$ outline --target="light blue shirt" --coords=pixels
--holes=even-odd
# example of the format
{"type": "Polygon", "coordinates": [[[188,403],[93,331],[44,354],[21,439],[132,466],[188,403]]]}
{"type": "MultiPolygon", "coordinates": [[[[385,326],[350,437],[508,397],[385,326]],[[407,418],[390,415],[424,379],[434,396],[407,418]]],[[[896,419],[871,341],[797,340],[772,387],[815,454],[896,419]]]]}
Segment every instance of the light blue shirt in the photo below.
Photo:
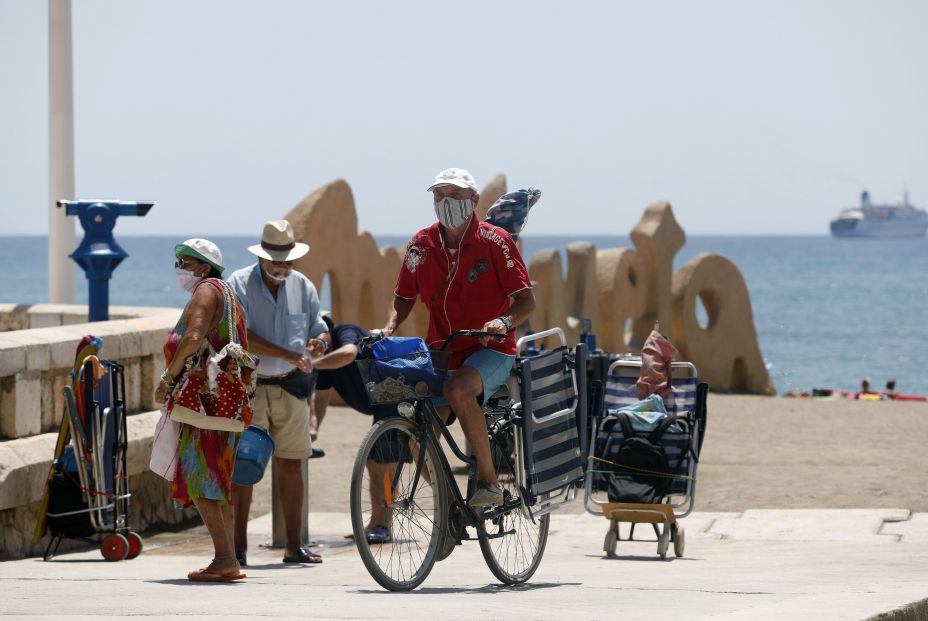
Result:
{"type": "MultiPolygon", "coordinates": [[[[227,280],[245,310],[247,329],[271,343],[294,352],[304,351],[307,340],[327,331],[327,327],[320,314],[320,301],[315,287],[311,281],[300,272],[292,270],[278,288],[276,301],[264,282],[258,263],[235,271],[227,280]]],[[[279,358],[262,355],[257,369],[259,377],[283,375],[293,370],[294,366],[279,358]]]]}

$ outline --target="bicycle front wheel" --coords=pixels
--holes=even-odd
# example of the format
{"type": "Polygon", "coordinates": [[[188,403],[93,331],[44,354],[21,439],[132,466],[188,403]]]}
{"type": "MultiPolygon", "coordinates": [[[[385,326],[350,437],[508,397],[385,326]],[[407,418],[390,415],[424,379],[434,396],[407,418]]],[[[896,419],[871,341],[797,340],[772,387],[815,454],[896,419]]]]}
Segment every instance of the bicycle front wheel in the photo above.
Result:
{"type": "Polygon", "coordinates": [[[421,584],[433,567],[440,548],[443,527],[447,519],[447,500],[443,490],[436,449],[431,441],[422,452],[420,443],[423,433],[416,424],[406,418],[392,417],[377,422],[367,433],[359,449],[352,472],[350,502],[354,538],[363,563],[373,578],[383,587],[392,591],[410,590],[421,584]]]}
{"type": "MultiPolygon", "coordinates": [[[[483,531],[478,535],[482,553],[489,568],[495,577],[505,584],[523,583],[533,575],[539,566],[546,544],[549,527],[549,514],[532,518],[524,504],[506,514],[485,522],[483,531]]],[[[514,427],[509,421],[495,424],[490,433],[491,456],[504,494],[505,503],[521,497],[521,489],[517,477],[515,465],[518,455],[514,427]]]]}

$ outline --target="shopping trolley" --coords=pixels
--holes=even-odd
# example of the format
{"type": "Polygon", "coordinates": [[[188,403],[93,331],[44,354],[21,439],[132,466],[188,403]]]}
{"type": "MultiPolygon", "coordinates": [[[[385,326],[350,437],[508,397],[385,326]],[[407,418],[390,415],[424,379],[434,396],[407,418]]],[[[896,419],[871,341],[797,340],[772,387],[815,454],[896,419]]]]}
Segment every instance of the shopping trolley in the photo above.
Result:
{"type": "MultiPolygon", "coordinates": [[[[130,496],[126,463],[127,435],[124,367],[117,362],[101,359],[94,355],[81,356],[80,347],[72,385],[64,388],[66,415],[59,438],[64,441],[53,463],[46,490],[47,505],[43,523],[40,517],[38,532],[50,531],[51,539],[42,558],[48,560],[55,555],[63,537],[99,543],[102,555],[108,562],[135,558],[141,553],[143,545],[141,537],[129,529],[130,496]],[[69,434],[71,444],[65,445],[69,434]]],[[[95,350],[103,344],[96,338],[95,350]]]]}
{"type": "Polygon", "coordinates": [[[697,465],[706,427],[708,384],[699,383],[696,366],[688,362],[673,362],[672,367],[671,391],[663,401],[668,417],[655,422],[654,429],[636,430],[619,410],[639,402],[636,384],[641,371],[641,357],[622,354],[609,365],[604,388],[598,403],[593,404],[589,438],[587,475],[585,479],[585,507],[588,512],[606,517],[610,524],[602,546],[608,557],[615,556],[617,542],[623,540],[619,524],[626,521],[630,526],[626,540],[634,540],[635,524],[648,523],[652,525],[657,541],[657,553],[665,560],[671,542],[676,556],[683,557],[685,542],[684,531],[678,520],[692,512],[695,499],[697,465]],[[659,471],[623,463],[622,447],[630,437],[649,437],[666,457],[666,468],[659,471]],[[651,484],[656,494],[647,502],[622,502],[617,500],[616,482],[630,481],[637,484],[651,484]]]}

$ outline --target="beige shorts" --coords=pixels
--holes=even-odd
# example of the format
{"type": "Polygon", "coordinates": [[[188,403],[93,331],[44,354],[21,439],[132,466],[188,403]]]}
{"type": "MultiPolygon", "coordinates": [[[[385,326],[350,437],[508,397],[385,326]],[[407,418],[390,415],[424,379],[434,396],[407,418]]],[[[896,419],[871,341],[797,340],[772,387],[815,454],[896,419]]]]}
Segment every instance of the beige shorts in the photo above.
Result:
{"type": "Polygon", "coordinates": [[[309,431],[309,407],[307,401],[294,397],[276,385],[258,385],[256,391],[255,406],[252,424],[267,430],[277,446],[273,456],[286,459],[303,459],[311,456],[311,443],[309,431]]]}

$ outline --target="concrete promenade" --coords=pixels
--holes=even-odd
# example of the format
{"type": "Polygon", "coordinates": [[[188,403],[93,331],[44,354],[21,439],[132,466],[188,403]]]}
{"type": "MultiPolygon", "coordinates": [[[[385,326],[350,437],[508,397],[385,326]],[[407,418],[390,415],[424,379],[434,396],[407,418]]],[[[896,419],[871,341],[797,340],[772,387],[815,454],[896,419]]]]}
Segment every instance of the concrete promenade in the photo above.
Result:
{"type": "Polygon", "coordinates": [[[0,563],[0,614],[4,619],[71,618],[173,618],[178,616],[202,618],[433,619],[650,619],[866,619],[895,610],[890,619],[919,619],[928,616],[928,514],[891,509],[821,510],[751,510],[740,513],[696,513],[685,519],[686,547],[684,558],[660,561],[653,542],[619,542],[616,559],[607,559],[601,549],[607,521],[589,514],[555,514],[542,566],[527,585],[509,588],[498,584],[486,567],[476,542],[465,542],[412,593],[385,593],[367,574],[352,543],[343,537],[350,532],[350,517],[344,513],[311,513],[311,536],[325,560],[320,566],[293,566],[280,563],[281,552],[260,547],[271,535],[270,514],[251,523],[248,579],[236,584],[192,584],[185,579],[187,571],[203,566],[212,551],[203,527],[151,536],[142,555],[133,561],[105,562],[97,549],[62,555],[47,563],[35,558],[0,563]]]}

